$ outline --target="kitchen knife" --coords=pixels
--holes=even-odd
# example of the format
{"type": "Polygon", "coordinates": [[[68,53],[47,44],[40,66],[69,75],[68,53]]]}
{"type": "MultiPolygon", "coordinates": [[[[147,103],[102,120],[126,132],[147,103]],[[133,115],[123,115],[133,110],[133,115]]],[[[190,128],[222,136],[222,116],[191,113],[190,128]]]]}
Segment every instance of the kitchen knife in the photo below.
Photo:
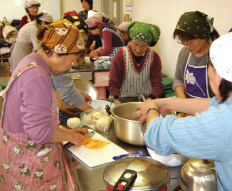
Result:
{"type": "MultiPolygon", "coordinates": [[[[84,135],[84,141],[83,142],[90,138],[91,137],[95,134],[95,131],[90,131],[90,132],[84,135]]],[[[62,146],[66,149],[67,149],[74,145],[73,143],[69,142],[68,142],[62,146]]]]}
{"type": "Polygon", "coordinates": [[[92,131],[84,135],[84,141],[88,140],[87,139],[92,137],[95,133],[95,131],[92,131]]]}

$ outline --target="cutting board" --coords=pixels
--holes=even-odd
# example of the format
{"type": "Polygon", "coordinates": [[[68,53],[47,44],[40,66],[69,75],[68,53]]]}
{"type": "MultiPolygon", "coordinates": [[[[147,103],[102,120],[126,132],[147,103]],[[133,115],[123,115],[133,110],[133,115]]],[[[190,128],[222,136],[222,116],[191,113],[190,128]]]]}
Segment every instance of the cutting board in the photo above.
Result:
{"type": "Polygon", "coordinates": [[[83,145],[79,147],[75,148],[69,148],[69,152],[70,151],[78,158],[82,161],[89,167],[94,167],[108,163],[114,161],[112,157],[124,154],[128,154],[128,152],[115,144],[102,136],[99,133],[95,132],[95,134],[90,138],[105,141],[111,143],[100,149],[90,149],[83,146],[83,145]]]}

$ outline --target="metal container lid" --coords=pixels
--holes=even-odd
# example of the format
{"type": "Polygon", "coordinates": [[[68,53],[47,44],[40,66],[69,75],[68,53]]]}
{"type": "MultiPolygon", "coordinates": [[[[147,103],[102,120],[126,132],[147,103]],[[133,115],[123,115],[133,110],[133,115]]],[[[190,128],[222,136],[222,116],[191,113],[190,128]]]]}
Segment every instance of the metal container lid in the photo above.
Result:
{"type": "Polygon", "coordinates": [[[130,169],[136,171],[137,173],[137,177],[134,183],[130,189],[130,191],[136,191],[140,190],[147,191],[156,191],[166,187],[170,180],[170,172],[168,168],[166,166],[159,162],[150,158],[138,157],[125,157],[127,158],[122,158],[111,163],[106,167],[103,174],[105,183],[110,187],[113,187],[117,181],[126,169],[130,169]]]}
{"type": "Polygon", "coordinates": [[[215,165],[213,160],[205,160],[201,159],[191,158],[191,160],[190,158],[188,162],[192,167],[192,168],[202,172],[206,171],[206,172],[210,170],[215,169],[215,165]]]}

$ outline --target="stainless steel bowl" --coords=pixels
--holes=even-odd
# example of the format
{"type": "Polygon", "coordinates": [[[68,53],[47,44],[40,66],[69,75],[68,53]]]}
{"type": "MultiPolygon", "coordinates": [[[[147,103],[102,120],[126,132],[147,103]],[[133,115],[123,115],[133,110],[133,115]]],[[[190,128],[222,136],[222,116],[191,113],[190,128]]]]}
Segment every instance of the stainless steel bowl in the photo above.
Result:
{"type": "Polygon", "coordinates": [[[75,81],[74,82],[76,88],[81,90],[88,94],[89,95],[90,95],[93,100],[96,100],[98,97],[98,93],[96,89],[92,83],[88,80],[80,77],[73,77],[71,78],[75,81]]]}
{"type": "Polygon", "coordinates": [[[112,108],[111,112],[114,119],[114,127],[116,136],[121,140],[127,143],[135,145],[139,145],[143,146],[144,144],[144,137],[143,135],[145,131],[145,126],[140,124],[139,121],[139,117],[135,118],[133,115],[136,110],[136,105],[141,102],[130,102],[126,103],[120,104],[112,108]]]}

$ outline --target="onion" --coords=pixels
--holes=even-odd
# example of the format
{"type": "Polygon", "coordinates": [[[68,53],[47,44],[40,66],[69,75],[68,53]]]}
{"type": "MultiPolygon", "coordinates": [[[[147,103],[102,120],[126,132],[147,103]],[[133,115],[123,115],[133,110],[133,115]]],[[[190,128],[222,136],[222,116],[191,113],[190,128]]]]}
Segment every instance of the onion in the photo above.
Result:
{"type": "Polygon", "coordinates": [[[67,126],[73,129],[76,128],[78,128],[80,124],[80,119],[76,117],[72,118],[69,118],[67,121],[67,126]]]}

